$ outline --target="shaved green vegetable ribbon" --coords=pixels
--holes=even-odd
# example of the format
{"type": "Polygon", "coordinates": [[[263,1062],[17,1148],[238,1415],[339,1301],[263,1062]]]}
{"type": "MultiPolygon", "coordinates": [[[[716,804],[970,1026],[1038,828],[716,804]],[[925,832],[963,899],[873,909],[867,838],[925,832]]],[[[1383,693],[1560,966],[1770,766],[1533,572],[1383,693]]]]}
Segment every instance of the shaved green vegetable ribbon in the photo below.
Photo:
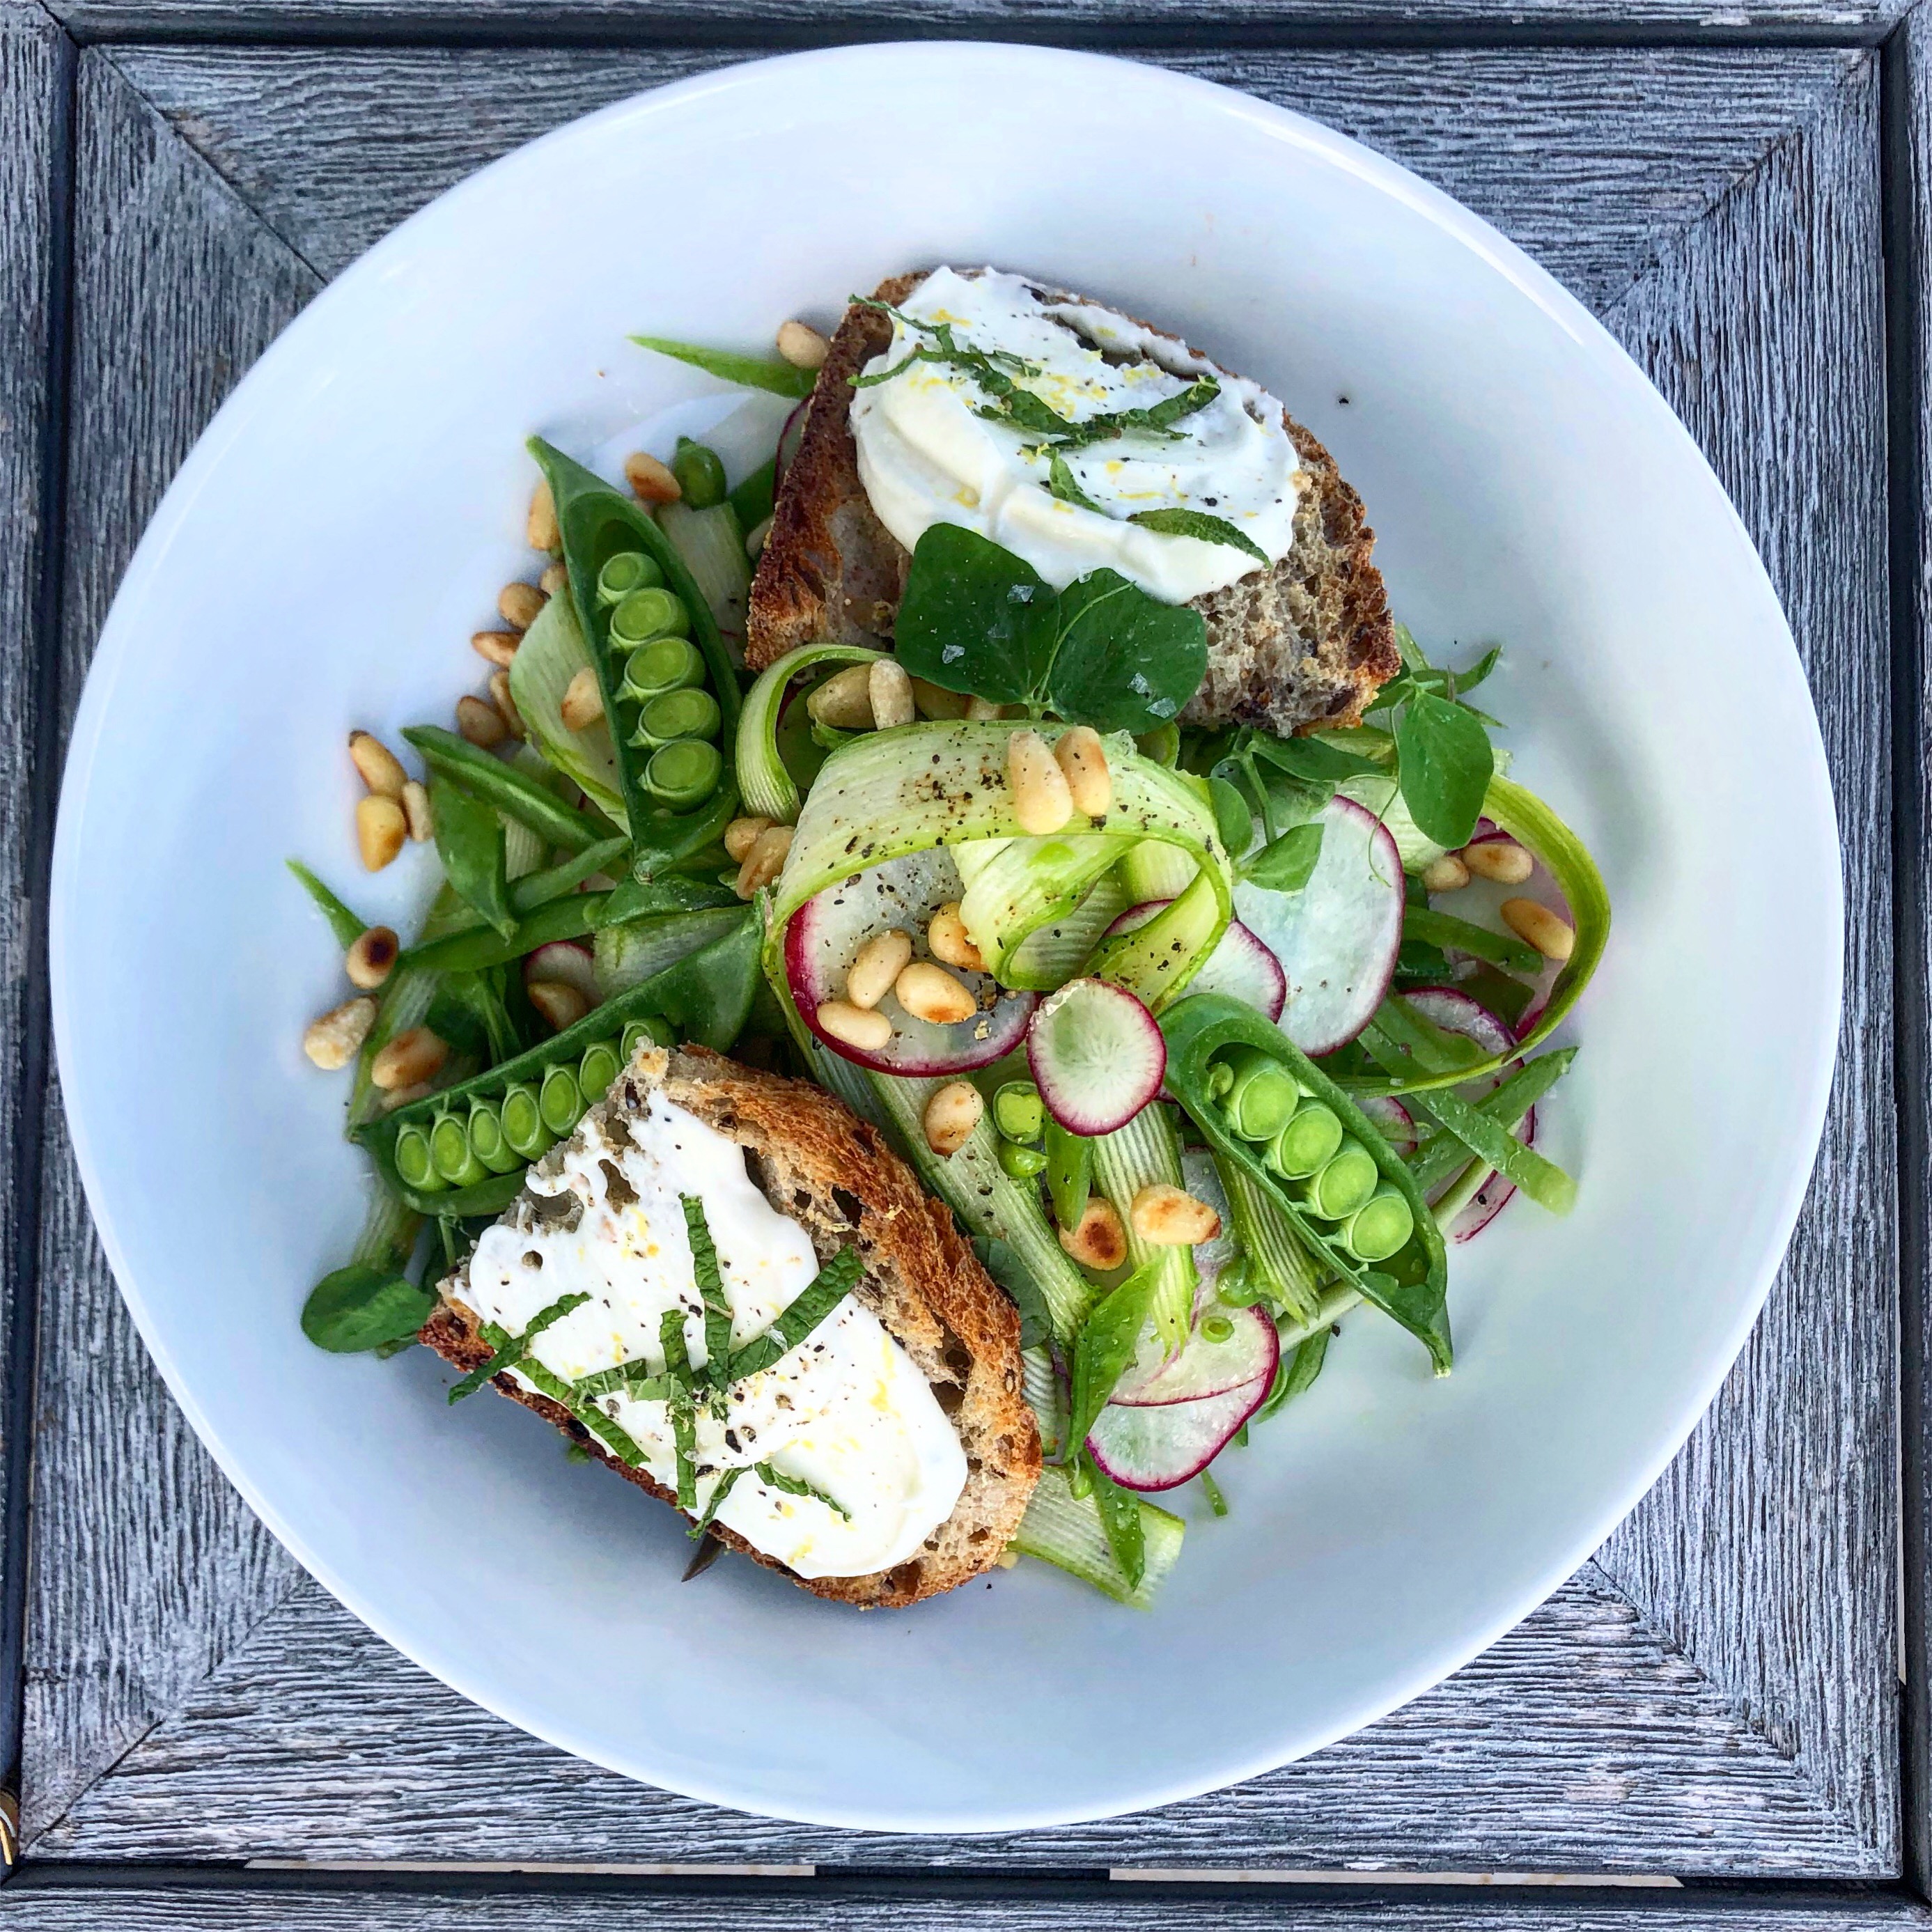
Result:
{"type": "Polygon", "coordinates": [[[776,736],[792,684],[800,677],[826,665],[864,664],[881,661],[886,653],[864,646],[823,642],[802,646],[785,654],[761,672],[744,701],[739,722],[735,751],[738,780],[746,812],[784,824],[796,823],[801,808],[800,793],[779,752],[776,736]]]}

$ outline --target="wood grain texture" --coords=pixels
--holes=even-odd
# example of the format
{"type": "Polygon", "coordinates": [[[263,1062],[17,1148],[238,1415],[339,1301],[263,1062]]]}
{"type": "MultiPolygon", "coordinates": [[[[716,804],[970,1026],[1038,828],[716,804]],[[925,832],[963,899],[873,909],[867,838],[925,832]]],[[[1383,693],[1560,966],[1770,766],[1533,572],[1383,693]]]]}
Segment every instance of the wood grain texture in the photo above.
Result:
{"type": "MultiPolygon", "coordinates": [[[[94,1242],[55,1097],[50,1098],[42,1195],[40,1398],[34,1445],[33,1549],[26,1666],[26,1816],[44,1822],[101,1773],[214,1665],[301,1574],[219,1477],[153,1372],[94,1242]]],[[[161,492],[220,399],[318,285],[169,132],[105,62],[86,56],[78,70],[74,325],[62,676],[63,736],[113,588],[161,492]]]]}
{"type": "Polygon", "coordinates": [[[533,1922],[557,1932],[789,1932],[804,1924],[826,1932],[1192,1932],[1205,1920],[1222,1932],[1283,1932],[1288,1926],[1366,1928],[1366,1932],[1899,1932],[1932,1924],[1924,1908],[1898,1896],[1703,1900],[1693,1894],[1623,1899],[1604,1892],[1543,1896],[1360,1892],[1352,1887],[1283,1887],[1270,1894],[1231,1896],[1212,1886],[1176,1887],[1148,1897],[1140,1886],[1042,1888],[1046,1894],[949,1898],[917,1894],[840,1896],[808,1880],[780,1881],[753,1893],[724,1888],[700,1894],[507,1886],[493,1893],[290,1887],[257,1883],[166,1890],[150,1885],[14,1884],[0,1893],[0,1927],[6,1932],[524,1932],[533,1922]]]}
{"type": "Polygon", "coordinates": [[[730,1813],[632,1784],[519,1734],[427,1678],[313,1586],[304,1586],[32,1845],[40,1858],[337,1858],[728,1862],[992,1868],[1172,1866],[1810,1871],[1844,1870],[1849,1857],[1843,1820],[1819,1802],[1778,1748],[1741,1726],[1691,1661],[1662,1644],[1622,1598],[1589,1571],[1444,1687],[1327,1751],[1246,1785],[1132,1818],[1034,1832],[952,1839],[826,1831],[730,1813]]]}
{"type": "Polygon", "coordinates": [[[1606,1571],[1734,1698],[1744,1720],[1786,1751],[1889,1868],[1898,1856],[1894,1327],[1897,1304],[1890,875],[1889,682],[1882,310],[1876,71],[1867,70],[1840,91],[1838,110],[1787,142],[1714,216],[1679,237],[1660,263],[1607,318],[1703,446],[1756,542],[1790,619],[1816,704],[1838,808],[1847,914],[1846,1002],[1832,1106],[1810,1195],[1783,1272],[1745,1354],[1684,1453],[1600,1556],[1606,1571]]]}
{"type": "MultiPolygon", "coordinates": [[[[1654,1629],[1593,1571],[1443,1690],[1328,1754],[1234,1792],[1141,1819],[1012,1840],[923,1840],[809,1833],[640,1790],[533,1744],[425,1680],[306,1583],[233,1498],[156,1385],[92,1246],[64,1150],[50,1153],[49,1305],[27,1802],[34,1850],[44,1857],[415,1856],[632,1859],[1517,1868],[1885,1874],[1895,1858],[1884,1525],[1872,1522],[1893,1440],[1863,1380],[1890,1251],[1846,1210],[1856,1187],[1892,1185],[1870,1078],[1882,1037],[1842,1079],[1833,1132],[1849,1166],[1814,1202],[1821,1229],[1785,1288],[1812,1324],[1828,1292],[1850,1306],[1828,1366],[1850,1373],[1854,1400],[1837,1418],[1812,1329],[1777,1310],[1670,1496],[1606,1553],[1622,1591],[1660,1622],[1654,1629]],[[1855,1533],[1808,1571],[1807,1498],[1828,1514],[1843,1492],[1855,1533]],[[1824,1264],[1838,1250],[1871,1264],[1855,1282],[1824,1264]],[[1769,1441],[1778,1416],[1796,1418],[1796,1442],[1769,1441]]],[[[1855,158],[1871,138],[1871,76],[1858,56],[1812,52],[1624,56],[1606,100],[1574,54],[1220,56],[1206,68],[1349,127],[1492,214],[1615,316],[1720,459],[1801,619],[1842,773],[1870,688],[1872,446],[1880,364],[1868,327],[1876,201],[1855,158]],[[1785,411],[1820,464],[1750,466],[1754,451],[1786,451],[1785,411]],[[1865,520],[1821,540],[1826,506],[1865,520]]],[[[85,64],[83,315],[76,374],[74,554],[65,678],[70,694],[134,536],[218,395],[317,283],[446,182],[525,135],[698,56],[116,50],[85,64]],[[150,345],[131,369],[116,339],[150,345]]],[[[1854,903],[1882,907],[1870,835],[1852,842],[1854,903]]],[[[1881,825],[1881,795],[1852,772],[1852,797],[1881,825]]]]}
{"type": "MultiPolygon", "coordinates": [[[[1310,115],[1407,165],[1501,226],[1594,308],[1614,302],[1653,263],[1660,242],[1699,219],[1781,141],[1828,110],[1841,82],[1866,57],[1851,50],[1341,52],[1179,51],[1122,50],[1310,115]]],[[[746,57],[758,50],[332,51],[134,46],[112,50],[120,70],[252,208],[317,271],[332,276],[434,196],[513,146],[606,103],[746,57]]]]}

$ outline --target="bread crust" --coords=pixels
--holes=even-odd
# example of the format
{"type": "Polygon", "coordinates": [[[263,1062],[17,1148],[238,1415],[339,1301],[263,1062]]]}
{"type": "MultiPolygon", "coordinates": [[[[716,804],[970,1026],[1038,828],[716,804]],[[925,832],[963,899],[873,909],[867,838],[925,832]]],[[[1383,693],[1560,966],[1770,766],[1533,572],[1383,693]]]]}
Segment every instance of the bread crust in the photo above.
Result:
{"type": "MultiPolygon", "coordinates": [[[[669,1053],[645,1046],[592,1113],[600,1128],[610,1116],[640,1111],[653,1087],[746,1149],[752,1176],[776,1206],[805,1226],[821,1262],[850,1242],[866,1262],[855,1297],[880,1319],[934,1388],[960,1436],[969,1474],[958,1505],[916,1556],[890,1570],[851,1578],[802,1579],[720,1524],[712,1532],[723,1544],[788,1576],[815,1595],[864,1607],[903,1607],[955,1588],[994,1564],[1016,1532],[1041,1468],[1038,1426],[1022,1393],[1018,1312],[982,1268],[944,1204],[930,1197],[876,1130],[818,1086],[746,1067],[698,1046],[669,1053]]],[[[464,1300],[467,1264],[441,1284],[442,1303],[422,1330],[422,1340],[454,1366],[469,1370],[490,1359],[478,1317],[464,1300]]],[[[555,1401],[519,1385],[506,1372],[493,1385],[547,1418],[626,1480],[674,1507],[675,1495],[643,1471],[624,1466],[555,1401]]]]}
{"type": "MultiPolygon", "coordinates": [[[[1365,706],[1400,665],[1384,582],[1372,559],[1375,538],[1360,500],[1319,440],[1284,411],[1283,422],[1310,480],[1298,505],[1290,550],[1276,565],[1193,601],[1208,628],[1208,671],[1183,722],[1204,724],[1252,724],[1283,734],[1359,724],[1365,706]]],[[[876,309],[849,305],[813,387],[797,450],[782,485],[748,599],[747,662],[760,670],[791,649],[816,640],[889,645],[910,556],[872,512],[860,476],[850,416],[850,379],[890,344],[891,321],[876,309]]],[[[926,278],[923,270],[881,282],[873,299],[897,304],[926,278]]]]}

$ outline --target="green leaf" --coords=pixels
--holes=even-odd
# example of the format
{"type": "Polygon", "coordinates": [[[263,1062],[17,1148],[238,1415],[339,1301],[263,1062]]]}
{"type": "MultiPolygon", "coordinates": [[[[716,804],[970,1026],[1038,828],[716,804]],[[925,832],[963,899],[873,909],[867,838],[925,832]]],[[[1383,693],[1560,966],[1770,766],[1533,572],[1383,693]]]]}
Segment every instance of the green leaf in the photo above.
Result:
{"type": "Polygon", "coordinates": [[[1030,702],[1045,682],[1056,644],[1055,594],[1029,564],[974,531],[943,522],[928,527],[916,544],[895,627],[896,654],[909,674],[947,689],[1004,704],[1030,702]]]}
{"type": "Polygon", "coordinates": [[[1132,1360],[1164,1274],[1163,1262],[1158,1259],[1141,1268],[1102,1298],[1089,1313],[1076,1343],[1072,1406],[1068,1442],[1076,1445],[1083,1442],[1132,1360]]]}
{"type": "Polygon", "coordinates": [[[1131,514],[1126,520],[1161,534],[1178,536],[1238,549],[1267,567],[1272,563],[1266,552],[1232,522],[1202,512],[1179,507],[1150,510],[1131,514]]]}
{"type": "Polygon", "coordinates": [[[353,944],[367,928],[367,923],[333,892],[308,866],[292,857],[285,862],[290,872],[301,884],[328,922],[338,944],[346,949],[353,944]]]}
{"type": "Polygon", "coordinates": [[[506,874],[503,825],[496,809],[445,775],[432,771],[429,788],[436,845],[449,883],[460,897],[506,940],[515,933],[517,921],[510,902],[506,874]]]}
{"type": "Polygon", "coordinates": [[[1052,1337],[1052,1324],[1046,1300],[1034,1276],[1010,1243],[992,1237],[972,1236],[973,1250],[990,1276],[1014,1301],[1020,1317],[1020,1346],[1023,1349],[1045,1345],[1052,1337]]]}
{"type": "Polygon", "coordinates": [[[1492,647],[1466,670],[1450,673],[1450,695],[1460,700],[1485,680],[1497,665],[1502,653],[1502,647],[1498,644],[1492,647]]]}
{"type": "Polygon", "coordinates": [[[1238,859],[1252,844],[1254,838],[1253,816],[1248,802],[1238,787],[1227,778],[1217,775],[1209,776],[1210,796],[1216,819],[1217,835],[1230,858],[1238,859]]]}
{"type": "Polygon", "coordinates": [[[1278,738],[1264,733],[1254,732],[1248,747],[1256,757],[1306,784],[1333,786],[1354,776],[1382,774],[1384,769],[1375,759],[1349,751],[1316,737],[1278,738]]]}
{"type": "Polygon", "coordinates": [[[1082,1454],[1090,1485],[1090,1490],[1110,1549],[1131,1591],[1138,1589],[1145,1573],[1145,1542],[1140,1498],[1116,1484],[1082,1450],[1082,1454]]]}
{"type": "Polygon", "coordinates": [[[707,1370],[711,1381],[724,1387],[730,1365],[733,1318],[716,1247],[701,1198],[694,1194],[680,1195],[693,1259],[694,1278],[704,1304],[707,1370]]]}
{"type": "Polygon", "coordinates": [[[796,399],[808,397],[814,385],[814,373],[778,360],[759,358],[653,336],[636,334],[630,338],[635,344],[698,368],[724,381],[796,399]]]}
{"type": "Polygon", "coordinates": [[[1318,821],[1293,826],[1239,868],[1241,878],[1264,889],[1286,892],[1299,891],[1306,886],[1319,859],[1324,826],[1318,821]]]}
{"type": "Polygon", "coordinates": [[[399,1272],[357,1264],[334,1270],[316,1286],[304,1304],[300,1321],[304,1334],[315,1346],[332,1352],[356,1353],[412,1339],[437,1304],[435,1294],[418,1286],[399,1272]]]}
{"type": "Polygon", "coordinates": [[[1396,729],[1401,794],[1418,829],[1438,843],[1454,849],[1466,843],[1474,830],[1495,765],[1487,732],[1469,710],[1443,698],[1423,692],[1409,700],[1396,729]]]}
{"type": "Polygon", "coordinates": [[[1060,717],[1102,730],[1146,731],[1174,718],[1199,687],[1207,664],[1205,626],[1200,613],[1190,608],[1163,605],[1112,570],[1102,568],[1088,574],[1063,590],[1058,601],[1058,646],[1046,681],[1046,698],[1060,717]]]}
{"type": "Polygon", "coordinates": [[[1050,452],[1048,490],[1054,498],[1097,514],[1106,514],[1102,506],[1086,494],[1065,459],[1057,449],[1050,452]]]}

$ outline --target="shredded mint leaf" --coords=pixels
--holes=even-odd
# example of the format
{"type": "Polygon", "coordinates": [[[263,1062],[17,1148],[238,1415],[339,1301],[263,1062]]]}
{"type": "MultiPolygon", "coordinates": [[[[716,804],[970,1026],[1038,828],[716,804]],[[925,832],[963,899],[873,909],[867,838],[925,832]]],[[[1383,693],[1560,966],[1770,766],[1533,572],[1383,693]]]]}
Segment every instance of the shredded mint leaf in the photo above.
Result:
{"type": "Polygon", "coordinates": [[[1264,889],[1286,892],[1297,892],[1306,886],[1318,861],[1324,826],[1318,821],[1295,825],[1268,844],[1240,867],[1240,876],[1246,881],[1264,889]]]}
{"type": "Polygon", "coordinates": [[[490,1340],[495,1352],[488,1360],[464,1376],[448,1393],[448,1401],[452,1405],[477,1390],[501,1372],[512,1367],[524,1367],[530,1344],[547,1328],[590,1300],[589,1294],[580,1292],[563,1296],[533,1316],[521,1336],[512,1338],[494,1324],[484,1324],[485,1339],[490,1340]]]}
{"type": "Polygon", "coordinates": [[[733,1384],[770,1367],[809,1336],[856,1285],[862,1272],[862,1262],[856,1249],[848,1246],[841,1250],[766,1331],[748,1342],[730,1358],[728,1381],[733,1384]]]}
{"type": "Polygon", "coordinates": [[[1050,452],[1048,488],[1054,498],[1101,515],[1107,514],[1097,502],[1087,495],[1066,460],[1057,448],[1050,452]]]}
{"type": "Polygon", "coordinates": [[[754,1466],[758,1477],[769,1486],[789,1496],[817,1500],[850,1522],[852,1520],[850,1512],[829,1494],[808,1482],[779,1472],[770,1462],[761,1462],[754,1466]]]}
{"type": "Polygon", "coordinates": [[[580,1402],[573,1399],[573,1387],[533,1359],[518,1363],[518,1369],[540,1392],[566,1409],[577,1420],[599,1438],[620,1461],[630,1467],[642,1467],[646,1460],[644,1450],[626,1430],[595,1403],[580,1402]]]}
{"type": "Polygon", "coordinates": [[[305,1304],[300,1318],[304,1333],[315,1346],[332,1352],[359,1352],[411,1341],[436,1306],[436,1295],[410,1281],[400,1271],[356,1263],[332,1272],[316,1285],[305,1304]]]}
{"type": "Polygon", "coordinates": [[[692,366],[724,381],[800,400],[810,394],[814,382],[814,372],[797,368],[784,361],[758,358],[652,336],[638,334],[631,337],[634,343],[692,366]]]}
{"type": "Polygon", "coordinates": [[[1071,424],[1056,440],[1058,448],[1077,447],[1135,433],[1165,438],[1178,437],[1180,434],[1173,425],[1206,406],[1221,392],[1218,380],[1211,375],[1202,376],[1184,389],[1154,405],[1096,415],[1071,424]]]}
{"type": "Polygon", "coordinates": [[[1162,534],[1184,536],[1235,548],[1258,560],[1264,568],[1271,562],[1265,551],[1231,521],[1183,507],[1146,510],[1131,514],[1126,520],[1162,534]]]}
{"type": "Polygon", "coordinates": [[[746,1473],[744,1466],[736,1466],[722,1472],[702,1514],[694,1523],[687,1534],[694,1540],[706,1537],[719,1510],[737,1481],[746,1473]]]}
{"type": "Polygon", "coordinates": [[[712,1382],[722,1388],[725,1383],[731,1352],[732,1316],[716,1249],[700,1198],[682,1193],[680,1197],[692,1252],[694,1275],[704,1304],[707,1371],[712,1382]]]}
{"type": "Polygon", "coordinates": [[[679,1384],[674,1377],[652,1373],[644,1360],[639,1359],[587,1376],[570,1384],[573,1400],[589,1402],[614,1394],[622,1394],[633,1401],[668,1400],[679,1384]]]}

